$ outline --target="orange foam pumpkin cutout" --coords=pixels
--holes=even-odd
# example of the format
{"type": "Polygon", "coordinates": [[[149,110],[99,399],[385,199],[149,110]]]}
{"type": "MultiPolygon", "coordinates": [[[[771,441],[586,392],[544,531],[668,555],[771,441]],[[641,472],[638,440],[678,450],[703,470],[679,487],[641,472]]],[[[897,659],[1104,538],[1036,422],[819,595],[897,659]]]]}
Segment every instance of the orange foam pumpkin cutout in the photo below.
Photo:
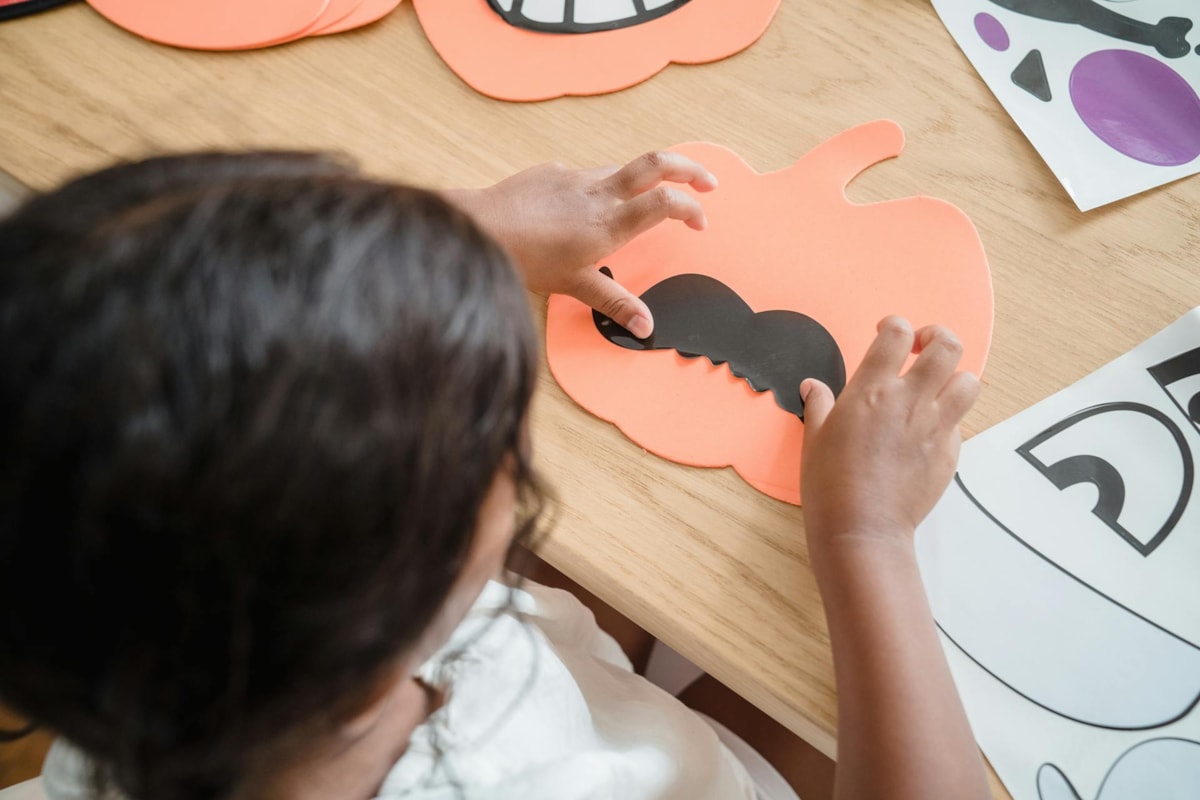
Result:
{"type": "Polygon", "coordinates": [[[211,50],[232,50],[258,48],[291,41],[313,32],[320,23],[333,0],[199,0],[88,0],[89,5],[111,22],[139,36],[159,43],[185,48],[211,50]]]}
{"type": "Polygon", "coordinates": [[[375,23],[393,12],[400,4],[402,0],[362,0],[349,14],[318,28],[313,35],[329,35],[343,32],[366,26],[375,23]]]}
{"type": "MultiPolygon", "coordinates": [[[[986,257],[975,227],[961,209],[929,197],[911,197],[864,205],[850,203],[844,189],[859,172],[902,152],[904,132],[892,121],[878,121],[848,130],[818,146],[788,169],[760,175],[732,151],[713,144],[691,143],[673,149],[706,165],[720,180],[719,188],[701,197],[710,226],[700,233],[672,223],[658,226],[604,261],[618,280],[637,295],[673,276],[695,273],[717,279],[738,294],[753,311],[788,310],[810,317],[831,334],[845,361],[846,374],[853,375],[875,335],[877,321],[889,314],[902,314],[916,326],[942,323],[956,332],[965,350],[961,368],[981,374],[990,344],[993,319],[992,285],[986,257]]],[[[771,391],[757,392],[726,365],[717,366],[705,358],[686,358],[673,350],[629,350],[611,342],[599,332],[590,308],[567,296],[553,296],[548,303],[547,356],[553,377],[577,404],[617,426],[638,445],[668,460],[699,467],[733,467],[748,484],[779,500],[798,505],[803,424],[798,416],[783,409],[771,391]]]]}
{"type": "Polygon", "coordinates": [[[515,101],[539,101],[569,95],[595,95],[619,91],[648,79],[671,63],[696,64],[722,60],[750,46],[763,34],[778,8],[781,0],[691,0],[660,15],[647,14],[647,21],[616,29],[582,33],[561,33],[532,30],[510,24],[485,0],[414,0],[414,7],[427,37],[446,64],[473,89],[494,98],[515,101]]]}

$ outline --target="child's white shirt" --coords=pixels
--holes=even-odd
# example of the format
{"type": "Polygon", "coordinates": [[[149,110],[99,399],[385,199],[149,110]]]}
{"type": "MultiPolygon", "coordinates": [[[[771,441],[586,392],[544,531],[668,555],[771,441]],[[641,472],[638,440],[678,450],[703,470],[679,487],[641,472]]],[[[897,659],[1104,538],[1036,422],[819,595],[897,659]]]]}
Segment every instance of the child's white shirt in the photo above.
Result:
{"type": "MultiPolygon", "coordinates": [[[[407,751],[386,777],[376,800],[757,800],[756,787],[743,764],[718,739],[713,727],[677,700],[637,674],[615,641],[598,627],[591,612],[569,593],[529,583],[515,590],[493,580],[446,645],[419,672],[424,681],[448,688],[447,703],[414,732],[407,751]]],[[[42,775],[49,800],[89,800],[87,759],[61,740],[53,746],[42,775]]]]}
{"type": "Polygon", "coordinates": [[[757,791],[745,768],[718,739],[712,727],[676,699],[635,673],[617,643],[597,626],[591,612],[569,593],[533,584],[515,590],[492,581],[442,651],[420,671],[428,683],[450,687],[446,705],[415,732],[407,752],[389,774],[380,791],[379,800],[715,800],[754,800],[757,791]]]}

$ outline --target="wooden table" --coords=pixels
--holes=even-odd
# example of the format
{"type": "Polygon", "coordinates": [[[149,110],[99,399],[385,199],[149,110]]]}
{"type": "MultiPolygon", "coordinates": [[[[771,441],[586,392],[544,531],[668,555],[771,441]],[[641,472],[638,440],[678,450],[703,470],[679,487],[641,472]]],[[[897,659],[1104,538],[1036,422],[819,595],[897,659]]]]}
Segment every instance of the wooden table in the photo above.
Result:
{"type": "MultiPolygon", "coordinates": [[[[956,203],[975,220],[990,254],[996,289],[996,330],[984,395],[965,423],[971,433],[998,422],[1124,352],[1200,302],[1200,284],[1194,276],[1200,245],[1200,180],[1187,181],[1084,215],[1076,210],[1038,156],[990,94],[924,0],[809,0],[785,3],[767,35],[748,51],[719,64],[671,68],[647,83],[615,95],[526,105],[495,102],[468,89],[435,56],[408,5],[382,23],[364,31],[245,54],[194,53],[152,45],[112,27],[82,4],[0,26],[0,166],[38,189],[119,158],[192,148],[325,148],[350,152],[371,172],[434,187],[483,185],[546,159],[582,166],[621,162],[643,151],[697,138],[724,143],[763,171],[787,166],[817,142],[857,123],[887,116],[902,123],[910,139],[904,156],[865,173],[849,191],[860,202],[924,193],[956,203]]],[[[612,427],[582,412],[543,373],[535,422],[540,463],[561,494],[563,516],[543,553],[552,563],[828,754],[835,753],[834,685],[822,608],[808,562],[799,510],[757,494],[729,471],[689,469],[647,455],[612,427]]]]}

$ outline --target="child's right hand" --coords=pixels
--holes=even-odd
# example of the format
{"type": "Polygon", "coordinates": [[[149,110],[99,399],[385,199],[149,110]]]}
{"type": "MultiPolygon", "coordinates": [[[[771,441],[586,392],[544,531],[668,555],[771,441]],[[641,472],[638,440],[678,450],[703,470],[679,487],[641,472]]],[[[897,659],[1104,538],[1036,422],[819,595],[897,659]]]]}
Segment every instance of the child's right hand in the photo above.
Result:
{"type": "Polygon", "coordinates": [[[532,292],[569,294],[595,309],[642,339],[653,332],[653,318],[643,301],[597,269],[596,263],[634,238],[668,219],[679,220],[695,230],[703,230],[708,224],[698,199],[668,184],[687,184],[700,193],[714,190],[718,181],[705,167],[681,154],[665,151],[648,153],[619,168],[571,169],[559,164],[544,164],[523,171],[487,189],[444,191],[444,197],[471,215],[510,253],[532,292]]]}
{"type": "Polygon", "coordinates": [[[820,549],[844,538],[910,542],[915,529],[940,498],[956,469],[961,438],[958,425],[979,394],[979,380],[970,373],[956,371],[963,349],[951,331],[939,326],[928,326],[914,333],[906,320],[890,316],[879,323],[878,334],[858,371],[836,402],[829,387],[811,378],[799,387],[806,405],[802,479],[803,507],[810,546],[820,549]],[[899,374],[910,353],[920,354],[907,372],[899,374]]]}

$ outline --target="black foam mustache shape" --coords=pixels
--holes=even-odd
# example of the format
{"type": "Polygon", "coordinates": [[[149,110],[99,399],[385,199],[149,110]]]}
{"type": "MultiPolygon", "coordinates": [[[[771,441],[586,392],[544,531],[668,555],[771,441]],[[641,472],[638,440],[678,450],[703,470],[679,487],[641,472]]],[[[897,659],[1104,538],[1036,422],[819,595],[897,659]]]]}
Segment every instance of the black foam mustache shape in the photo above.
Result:
{"type": "MultiPolygon", "coordinates": [[[[628,350],[656,350],[673,349],[686,358],[706,357],[715,365],[728,364],[733,375],[746,380],[756,392],[772,391],[779,406],[803,420],[805,407],[798,390],[803,379],[814,378],[826,383],[837,396],[846,385],[845,362],[836,341],[822,325],[806,315],[791,310],[770,310],[757,313],[733,290],[715,278],[691,273],[672,276],[651,287],[641,297],[654,317],[654,334],[641,340],[600,312],[592,311],[596,329],[609,341],[628,350]]],[[[611,279],[614,275],[606,266],[600,270],[611,279]]]]}

